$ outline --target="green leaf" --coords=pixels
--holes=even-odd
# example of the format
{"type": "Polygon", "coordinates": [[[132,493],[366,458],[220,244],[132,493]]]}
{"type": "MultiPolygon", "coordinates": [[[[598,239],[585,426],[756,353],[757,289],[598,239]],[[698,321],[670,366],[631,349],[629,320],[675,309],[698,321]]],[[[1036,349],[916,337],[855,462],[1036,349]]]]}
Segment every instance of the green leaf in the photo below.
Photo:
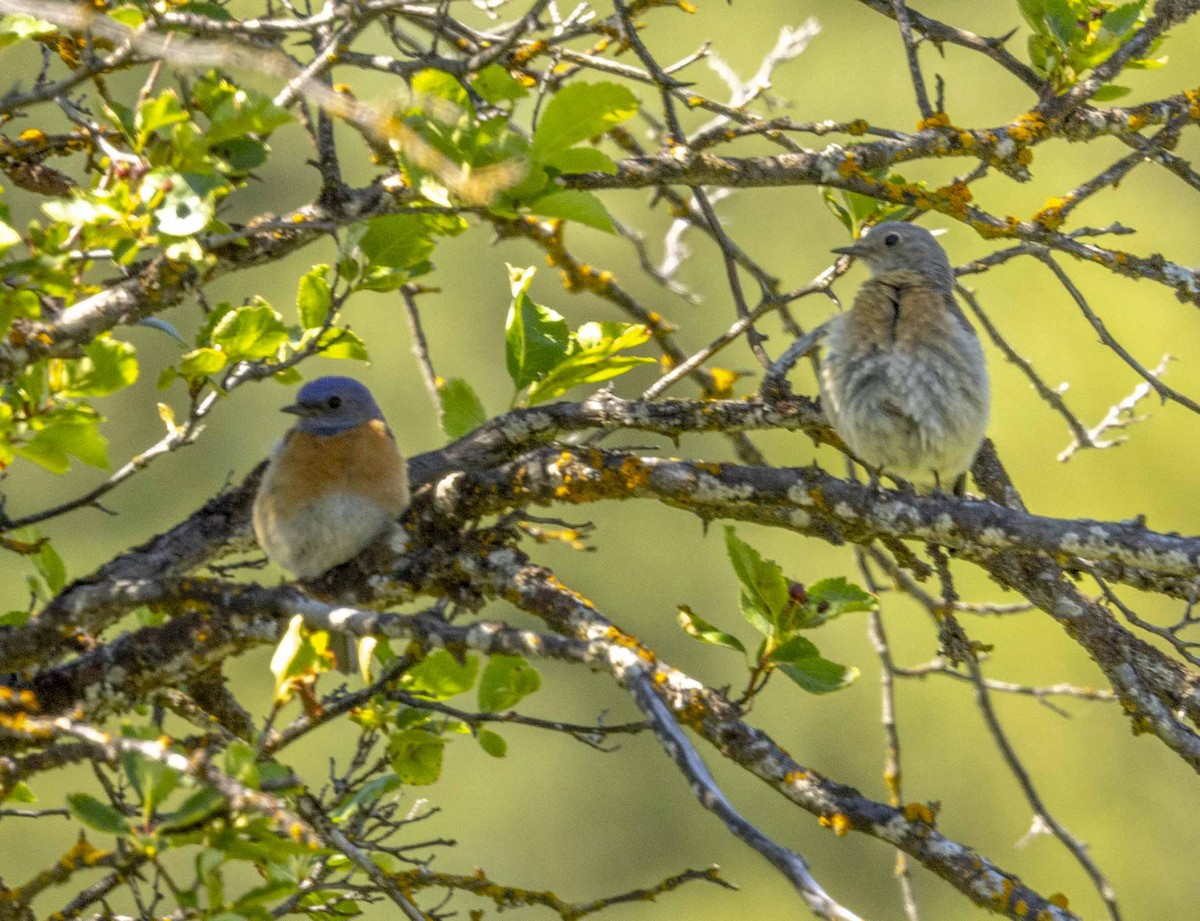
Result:
{"type": "Polygon", "coordinates": [[[432,69],[425,69],[414,74],[411,79],[411,88],[415,94],[427,94],[450,102],[465,110],[472,109],[467,91],[455,76],[442,70],[432,69]]]}
{"type": "Polygon", "coordinates": [[[475,75],[472,81],[472,86],[481,97],[494,105],[504,102],[516,101],[528,95],[528,89],[510,75],[507,69],[497,64],[490,64],[475,75]]]}
{"type": "Polygon", "coordinates": [[[24,39],[50,34],[56,31],[57,27],[52,23],[27,14],[17,13],[0,17],[0,49],[24,39]]]}
{"type": "Polygon", "coordinates": [[[40,465],[54,473],[65,473],[69,468],[69,455],[90,466],[104,469],[108,468],[107,443],[97,427],[100,419],[73,412],[47,418],[43,426],[28,443],[15,448],[16,453],[40,465]]]}
{"type": "Polygon", "coordinates": [[[1131,87],[1114,84],[1106,84],[1099,89],[1092,97],[1093,101],[1103,102],[1110,101],[1124,96],[1131,92],[1131,87]]]}
{"type": "Polygon", "coordinates": [[[565,190],[540,196],[529,203],[530,210],[535,214],[569,220],[609,233],[615,233],[611,218],[599,198],[590,192],[574,190],[565,190]]]}
{"type": "Polygon", "coordinates": [[[878,606],[877,598],[857,585],[849,582],[843,577],[835,577],[822,580],[809,587],[807,591],[808,600],[805,604],[805,628],[819,626],[843,614],[876,610],[878,606]]]}
{"type": "Polygon", "coordinates": [[[191,382],[196,382],[224,368],[229,362],[228,356],[219,349],[206,347],[197,349],[185,354],[181,360],[178,374],[191,382]]]}
{"type": "Polygon", "coordinates": [[[168,89],[156,97],[144,100],[138,105],[135,117],[135,125],[138,135],[138,147],[143,146],[150,135],[159,129],[189,120],[189,114],[183,110],[176,91],[168,89]]]}
{"type": "Polygon", "coordinates": [[[388,773],[381,776],[375,777],[360,788],[346,801],[336,807],[331,816],[335,822],[343,822],[363,807],[374,803],[387,794],[398,789],[402,783],[399,777],[392,773],[388,773]]]}
{"type": "Polygon", "coordinates": [[[260,787],[261,782],[257,764],[257,754],[252,746],[241,740],[236,740],[229,745],[224,754],[223,761],[224,772],[243,785],[256,790],[260,787]]]}
{"type": "Polygon", "coordinates": [[[772,635],[776,627],[778,617],[789,605],[788,581],[777,563],[764,559],[753,547],[739,539],[733,526],[725,526],[727,552],[737,577],[743,588],[740,598],[742,613],[754,627],[766,636],[772,635]]]}
{"type": "Polygon", "coordinates": [[[329,265],[316,265],[308,272],[301,276],[298,286],[296,305],[300,324],[303,329],[319,328],[325,323],[332,305],[330,285],[326,278],[329,269],[329,265]]]}
{"type": "Polygon", "coordinates": [[[256,305],[239,307],[222,317],[213,331],[213,342],[221,347],[232,361],[249,360],[273,357],[279,348],[288,338],[288,333],[280,315],[268,305],[261,303],[256,305]]]}
{"type": "Polygon", "coordinates": [[[713,625],[694,613],[688,606],[680,605],[677,616],[677,620],[684,631],[690,636],[702,642],[739,651],[745,654],[746,649],[737,637],[719,630],[713,625]]]}
{"type": "Polygon", "coordinates": [[[324,670],[327,664],[324,654],[328,646],[328,634],[322,631],[312,635],[303,628],[303,616],[298,614],[290,620],[288,629],[277,646],[270,662],[270,669],[275,678],[275,701],[282,703],[291,697],[291,683],[293,679],[317,670],[324,670]]]}
{"type": "Polygon", "coordinates": [[[451,441],[460,438],[482,425],[487,419],[486,412],[478,396],[468,382],[461,378],[452,378],[447,380],[438,379],[438,394],[441,405],[441,416],[440,421],[443,432],[451,441]]]}
{"type": "Polygon", "coordinates": [[[21,236],[6,222],[0,221],[0,253],[21,242],[21,236]]]}
{"type": "Polygon", "coordinates": [[[1031,28],[1038,32],[1045,31],[1045,12],[1046,0],[1018,0],[1019,9],[1031,28]]]}
{"type": "Polygon", "coordinates": [[[460,662],[446,649],[436,651],[408,671],[402,679],[402,686],[412,694],[434,700],[445,700],[473,688],[479,669],[479,659],[473,654],[467,656],[465,662],[460,662]]]}
{"type": "Polygon", "coordinates": [[[814,657],[819,657],[819,651],[814,643],[802,636],[797,635],[791,637],[785,642],[773,650],[768,656],[769,661],[779,664],[789,663],[794,664],[802,660],[814,657]]]}
{"type": "Polygon", "coordinates": [[[0,286],[0,332],[4,331],[15,317],[38,317],[40,313],[40,303],[36,292],[26,289],[13,290],[5,286],[0,286]]]}
{"type": "Polygon", "coordinates": [[[410,214],[391,214],[374,217],[369,220],[357,240],[357,247],[366,258],[368,266],[379,266],[394,269],[407,269],[426,261],[434,249],[433,228],[422,216],[410,214]]]}
{"type": "Polygon", "coordinates": [[[1,801],[10,803],[25,804],[36,802],[37,798],[31,788],[23,781],[19,781],[9,789],[7,796],[1,801]]]}
{"type": "Polygon", "coordinates": [[[1145,5],[1145,0],[1137,0],[1137,2],[1127,3],[1110,11],[1102,17],[1100,25],[1100,32],[1113,36],[1119,42],[1124,40],[1137,22],[1145,5]]]}
{"type": "Polygon", "coordinates": [[[32,615],[30,611],[24,610],[10,610],[0,615],[0,627],[17,627],[22,626],[27,623],[32,615]]]}
{"type": "Polygon", "coordinates": [[[860,674],[859,669],[851,666],[844,666],[825,659],[818,655],[800,659],[794,662],[778,664],[777,668],[803,689],[815,694],[824,694],[843,689],[855,681],[860,674]]]}
{"type": "Polygon", "coordinates": [[[614,175],[617,171],[617,165],[607,154],[597,148],[580,146],[552,152],[543,159],[543,165],[564,173],[600,172],[614,175]]]}
{"type": "Polygon", "coordinates": [[[445,745],[444,739],[424,729],[410,729],[395,733],[389,738],[388,751],[392,769],[404,783],[415,785],[426,785],[434,783],[440,776],[445,745]]]}
{"type": "Polygon", "coordinates": [[[83,359],[65,361],[66,382],[59,395],[65,397],[92,397],[107,396],[133,384],[138,378],[139,369],[135,348],[132,344],[114,339],[106,333],[85,346],[83,359]]]}
{"type": "Polygon", "coordinates": [[[160,805],[173,791],[180,781],[181,775],[177,771],[160,761],[147,757],[136,751],[126,751],[120,757],[120,762],[125,774],[141,801],[143,821],[149,823],[160,805]]]}
{"type": "Polygon", "coordinates": [[[1049,28],[1049,33],[1062,49],[1068,49],[1083,38],[1083,31],[1077,21],[1075,12],[1071,7],[1070,0],[1046,0],[1045,9],[1045,20],[1049,28]]]}
{"type": "Polygon", "coordinates": [[[239,88],[225,97],[209,115],[211,125],[205,133],[205,140],[210,147],[231,139],[253,134],[264,138],[277,128],[292,121],[292,117],[287,111],[275,106],[269,97],[257,91],[239,88]]]}
{"type": "Polygon", "coordinates": [[[45,540],[31,559],[35,569],[46,584],[52,595],[57,595],[65,586],[67,578],[66,568],[62,559],[49,540],[45,540]]]}
{"type": "Polygon", "coordinates": [[[161,830],[167,831],[197,825],[206,819],[224,805],[224,798],[216,789],[204,787],[197,790],[187,797],[176,810],[164,817],[159,826],[161,830]]]}
{"type": "Polygon", "coordinates": [[[131,829],[123,815],[112,806],[84,793],[75,793],[67,796],[66,800],[69,811],[74,818],[97,831],[114,835],[128,834],[131,829]]]}
{"type": "Polygon", "coordinates": [[[566,357],[548,372],[530,391],[528,401],[531,405],[554,398],[581,384],[594,383],[616,377],[640,365],[654,363],[654,359],[634,356],[617,356],[617,352],[645,343],[650,337],[649,329],[641,325],[611,321],[602,323],[594,322],[583,324],[571,338],[570,350],[566,357]]]}
{"type": "Polygon", "coordinates": [[[497,758],[502,758],[506,756],[507,752],[507,742],[502,736],[495,732],[487,729],[480,729],[477,736],[478,743],[485,752],[491,756],[497,758]]]}
{"type": "Polygon", "coordinates": [[[554,152],[568,148],[580,142],[601,134],[635,114],[638,107],[637,99],[629,89],[617,83],[603,82],[594,84],[572,83],[564,87],[550,100],[541,117],[533,137],[533,157],[539,160],[554,152]]]}
{"type": "Polygon", "coordinates": [[[496,655],[489,660],[480,680],[478,692],[478,708],[484,712],[498,712],[510,709],[525,697],[537,691],[541,685],[541,676],[537,669],[520,656],[496,655]]]}
{"type": "Polygon", "coordinates": [[[566,357],[571,333],[566,322],[557,312],[532,302],[527,293],[535,272],[534,268],[520,269],[508,266],[513,296],[506,321],[505,336],[507,370],[518,391],[543,377],[566,357]]]}
{"type": "Polygon", "coordinates": [[[223,173],[236,177],[241,177],[267,162],[269,149],[264,142],[247,138],[234,138],[215,145],[210,152],[218,167],[223,173]]]}
{"type": "Polygon", "coordinates": [[[357,334],[345,327],[332,327],[322,332],[318,339],[317,346],[322,357],[330,359],[336,359],[368,361],[369,357],[365,343],[357,334]]]}

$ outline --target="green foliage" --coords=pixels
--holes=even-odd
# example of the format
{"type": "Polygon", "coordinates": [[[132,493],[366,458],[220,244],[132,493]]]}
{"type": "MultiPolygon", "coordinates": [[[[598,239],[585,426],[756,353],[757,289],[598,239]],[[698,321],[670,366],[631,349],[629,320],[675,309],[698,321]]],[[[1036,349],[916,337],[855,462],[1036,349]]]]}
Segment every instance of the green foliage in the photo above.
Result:
{"type": "MultiPolygon", "coordinates": [[[[297,284],[296,307],[299,326],[287,326],[283,316],[261,297],[253,297],[248,304],[236,307],[228,302],[221,302],[212,309],[195,338],[196,347],[182,354],[178,365],[165,368],[159,375],[158,386],[162,390],[180,378],[193,390],[205,384],[209,378],[240,362],[263,362],[269,366],[289,364],[299,356],[311,352],[332,359],[368,360],[368,354],[361,338],[340,323],[342,297],[335,300],[330,282],[331,266],[319,263],[302,276],[297,284]]],[[[296,378],[289,375],[278,378],[284,383],[295,383],[296,378]]]]}
{"type": "MultiPolygon", "coordinates": [[[[800,632],[814,629],[844,614],[874,610],[877,603],[873,596],[841,577],[824,579],[807,588],[786,578],[777,562],[763,558],[757,550],[738,537],[734,528],[728,525],[725,530],[727,554],[741,587],[739,602],[743,617],[763,637],[751,662],[747,696],[758,692],[772,672],[778,670],[806,691],[819,694],[840,690],[854,681],[859,673],[858,669],[833,662],[822,657],[816,645],[800,632]]],[[[680,606],[678,623],[688,635],[707,644],[734,650],[746,655],[746,646],[736,637],[717,628],[686,606],[680,606]]]]}
{"type": "Polygon", "coordinates": [[[413,695],[436,701],[448,699],[471,689],[475,684],[479,671],[479,659],[474,653],[460,660],[445,649],[434,652],[408,671],[402,679],[402,686],[413,695]]]}
{"type": "Polygon", "coordinates": [[[505,338],[507,371],[515,386],[513,405],[532,405],[553,399],[580,385],[600,382],[621,375],[639,365],[652,363],[654,359],[617,354],[649,341],[649,332],[644,326],[619,322],[587,323],[572,333],[562,316],[550,308],[535,303],[527,293],[534,276],[534,268],[519,269],[509,266],[513,297],[506,322],[505,338]]]}
{"type": "Polygon", "coordinates": [[[462,217],[429,212],[410,211],[401,213],[377,216],[353,227],[346,233],[339,250],[338,275],[351,283],[351,290],[391,291],[432,269],[430,259],[439,236],[455,236],[468,226],[462,217]]]}
{"type": "Polygon", "coordinates": [[[116,808],[85,793],[74,793],[66,797],[67,806],[72,817],[94,830],[111,835],[125,835],[131,831],[131,827],[126,819],[116,808]]]}
{"type": "MultiPolygon", "coordinates": [[[[525,163],[525,177],[513,187],[502,191],[492,209],[504,215],[527,213],[567,220],[612,233],[612,221],[600,199],[589,192],[559,190],[553,179],[561,173],[591,171],[614,172],[616,163],[598,148],[582,145],[634,116],[639,105],[631,90],[615,82],[571,83],[559,90],[545,106],[531,141],[511,129],[509,117],[515,104],[528,92],[502,68],[491,65],[474,78],[472,87],[495,111],[479,111],[462,85],[450,75],[432,70],[416,73],[411,84],[418,100],[406,111],[406,123],[452,162],[470,171],[508,161],[525,163]]],[[[415,184],[432,202],[448,204],[449,192],[428,172],[409,163],[415,184]]]]}
{"type": "Polygon", "coordinates": [[[452,440],[460,438],[477,428],[486,421],[487,415],[480,399],[468,382],[463,378],[438,379],[437,386],[441,408],[440,423],[445,435],[452,440]]]}
{"type": "MultiPolygon", "coordinates": [[[[93,256],[71,257],[71,253],[110,253],[111,262],[122,267],[155,255],[203,268],[213,262],[197,238],[205,232],[229,230],[215,217],[219,204],[244,186],[249,169],[265,161],[270,133],[293,119],[262,93],[238,87],[214,71],[180,87],[144,96],[130,110],[114,100],[96,110],[97,128],[115,139],[86,184],[76,185],[70,197],[45,199],[41,207],[47,222],[32,222],[24,238],[13,229],[6,206],[0,212],[0,335],[19,319],[42,319],[45,305],[70,306],[100,289],[90,281],[93,256]]],[[[89,401],[114,394],[135,383],[140,370],[134,346],[105,334],[84,345],[82,357],[35,362],[0,395],[0,467],[20,456],[60,475],[70,469],[72,459],[104,469],[109,465],[107,441],[101,431],[102,416],[89,401]]],[[[219,329],[205,326],[213,334],[160,376],[163,386],[180,375],[193,387],[234,361],[274,357],[288,335],[266,304],[254,304],[219,329]]],[[[54,32],[52,25],[25,15],[0,18],[0,46],[54,32]]],[[[46,138],[39,129],[32,129],[22,138],[34,144],[46,138]]],[[[338,343],[339,353],[358,358],[363,350],[338,343]]]]}
{"type": "Polygon", "coordinates": [[[328,634],[323,631],[310,632],[304,627],[302,615],[294,615],[287,630],[276,647],[270,663],[270,669],[275,678],[275,700],[281,703],[288,700],[296,683],[329,667],[328,634]]]}
{"type": "MultiPolygon", "coordinates": [[[[1040,75],[1049,79],[1057,92],[1063,92],[1075,84],[1085,73],[1101,64],[1139,31],[1149,15],[1146,0],[1121,3],[1096,0],[1017,0],[1020,11],[1033,31],[1028,43],[1031,62],[1040,75]]],[[[1099,102],[1114,99],[1128,93],[1128,87],[1107,84],[1093,97],[1099,102]]],[[[1126,66],[1143,69],[1162,66],[1166,58],[1156,59],[1148,56],[1131,60],[1126,66]]],[[[1156,40],[1151,48],[1151,55],[1162,42],[1156,40]]]]}
{"type": "MultiPolygon", "coordinates": [[[[852,238],[858,238],[865,228],[886,220],[906,210],[908,206],[887,201],[847,190],[824,187],[821,198],[847,230],[852,238]]],[[[903,176],[885,169],[879,169],[868,172],[872,178],[892,184],[908,185],[903,176]]],[[[924,181],[916,185],[924,188],[924,181]]]]}
{"type": "Polygon", "coordinates": [[[541,676],[537,669],[520,656],[496,655],[489,660],[481,678],[478,689],[478,705],[481,712],[498,712],[511,709],[525,697],[537,691],[541,685],[541,676]]]}

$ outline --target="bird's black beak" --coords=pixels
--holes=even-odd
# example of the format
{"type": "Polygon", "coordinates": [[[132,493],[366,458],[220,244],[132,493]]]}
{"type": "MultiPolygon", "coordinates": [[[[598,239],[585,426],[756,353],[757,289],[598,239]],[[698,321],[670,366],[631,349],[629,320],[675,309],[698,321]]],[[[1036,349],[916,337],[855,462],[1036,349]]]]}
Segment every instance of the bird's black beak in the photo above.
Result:
{"type": "Polygon", "coordinates": [[[841,255],[856,257],[865,257],[868,253],[867,244],[861,241],[848,246],[832,248],[831,252],[841,255]]]}
{"type": "Polygon", "coordinates": [[[303,417],[311,417],[317,414],[319,407],[313,404],[295,403],[281,408],[281,412],[287,413],[303,417]]]}

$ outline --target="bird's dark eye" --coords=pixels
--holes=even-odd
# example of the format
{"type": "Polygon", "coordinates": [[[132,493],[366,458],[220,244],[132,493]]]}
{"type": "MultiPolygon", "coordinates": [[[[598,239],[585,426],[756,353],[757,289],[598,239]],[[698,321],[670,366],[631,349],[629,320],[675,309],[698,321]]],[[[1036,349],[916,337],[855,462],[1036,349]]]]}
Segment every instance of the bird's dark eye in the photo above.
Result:
{"type": "Polygon", "coordinates": [[[327,404],[330,409],[338,409],[342,404],[342,399],[338,396],[332,396],[327,400],[327,404]]]}
{"type": "Polygon", "coordinates": [[[900,234],[893,232],[887,234],[884,239],[885,246],[895,246],[900,240],[900,234]]]}

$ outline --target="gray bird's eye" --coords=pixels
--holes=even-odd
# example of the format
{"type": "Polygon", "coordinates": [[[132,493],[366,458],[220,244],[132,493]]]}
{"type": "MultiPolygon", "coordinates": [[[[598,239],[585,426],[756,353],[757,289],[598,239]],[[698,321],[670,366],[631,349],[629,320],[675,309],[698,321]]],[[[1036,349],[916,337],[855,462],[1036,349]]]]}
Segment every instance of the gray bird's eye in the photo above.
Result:
{"type": "Polygon", "coordinates": [[[342,404],[342,399],[337,396],[332,396],[327,400],[327,404],[330,409],[335,409],[339,408],[342,404]]]}
{"type": "Polygon", "coordinates": [[[894,232],[885,235],[884,242],[886,246],[893,246],[898,243],[900,239],[900,235],[894,232]]]}

